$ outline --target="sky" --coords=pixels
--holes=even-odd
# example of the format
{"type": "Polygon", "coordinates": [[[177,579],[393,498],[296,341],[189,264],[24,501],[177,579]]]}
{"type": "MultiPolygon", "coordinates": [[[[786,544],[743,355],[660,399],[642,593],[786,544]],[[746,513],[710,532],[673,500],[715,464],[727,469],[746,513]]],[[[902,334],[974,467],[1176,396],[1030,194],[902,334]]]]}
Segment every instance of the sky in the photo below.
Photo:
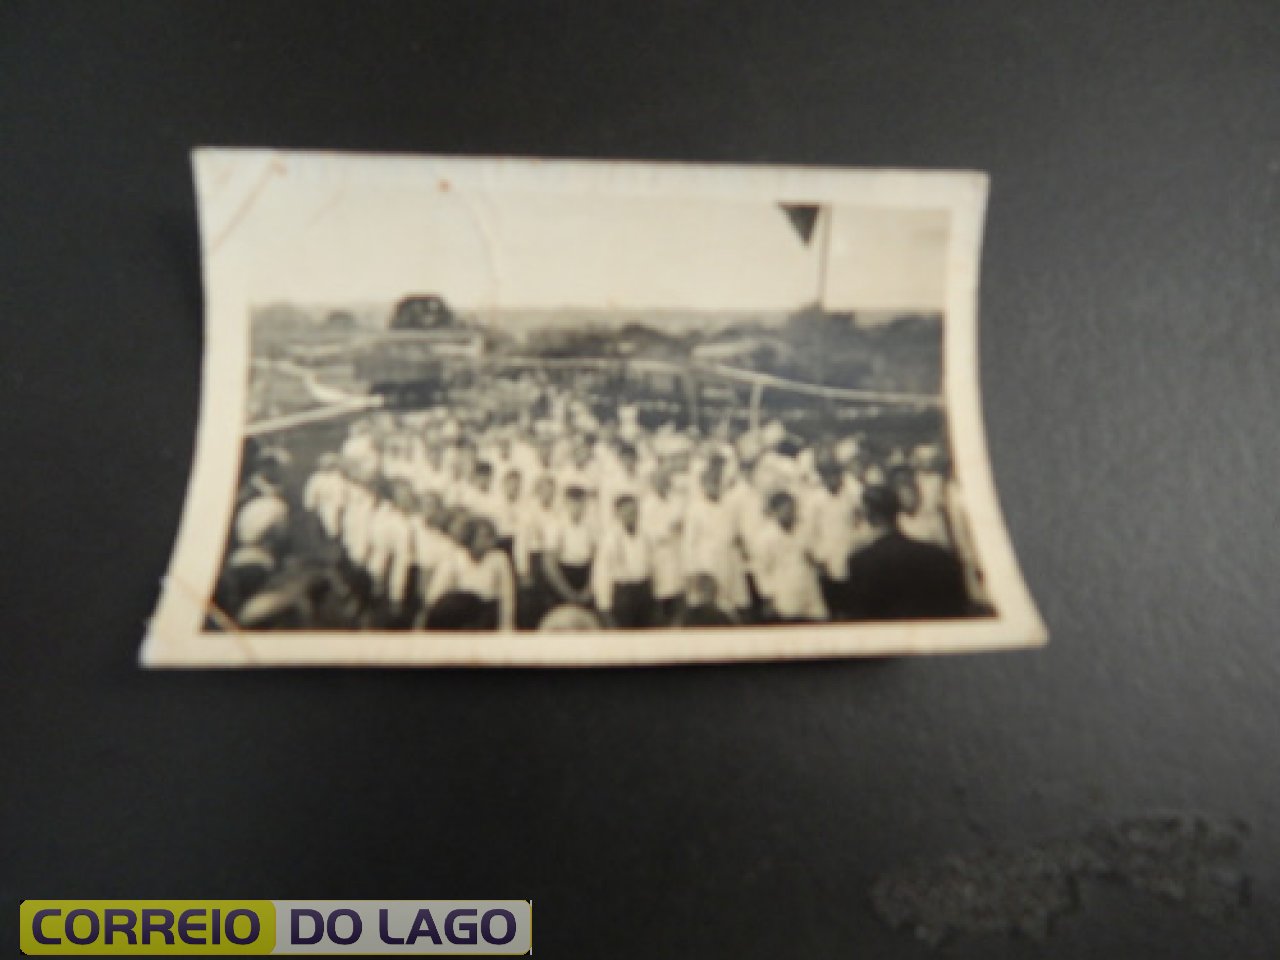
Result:
{"type": "Polygon", "coordinates": [[[201,189],[206,256],[227,256],[231,247],[246,265],[248,298],[254,303],[393,301],[409,293],[439,293],[459,310],[565,309],[788,311],[818,300],[830,311],[941,311],[945,303],[948,218],[944,211],[858,206],[828,207],[806,245],[776,202],[765,199],[631,193],[622,190],[548,191],[479,182],[460,187],[431,175],[382,177],[375,166],[344,165],[320,178],[281,166],[277,168],[238,169],[201,189]],[[824,248],[831,256],[825,273],[820,266],[824,248]]]}

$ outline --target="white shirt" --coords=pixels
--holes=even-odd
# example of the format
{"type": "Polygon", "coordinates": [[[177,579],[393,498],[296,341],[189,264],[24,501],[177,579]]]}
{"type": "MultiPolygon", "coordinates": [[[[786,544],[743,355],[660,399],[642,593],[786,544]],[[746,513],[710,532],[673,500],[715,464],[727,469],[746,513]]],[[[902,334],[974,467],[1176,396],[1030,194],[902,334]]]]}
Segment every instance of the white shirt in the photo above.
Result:
{"type": "Polygon", "coordinates": [[[494,522],[498,535],[505,538],[513,538],[516,533],[520,518],[527,509],[524,499],[518,496],[515,500],[511,500],[504,492],[500,492],[493,500],[492,508],[494,512],[490,517],[494,522]]]}
{"type": "Polygon", "coordinates": [[[772,450],[762,453],[755,469],[757,485],[762,489],[777,489],[790,488],[801,480],[801,469],[797,460],[772,450]]]}
{"type": "Polygon", "coordinates": [[[570,487],[576,486],[585,491],[589,497],[594,496],[598,491],[598,471],[594,462],[590,462],[583,467],[573,463],[568,464],[557,470],[556,485],[562,499],[570,487]]]}
{"type": "Polygon", "coordinates": [[[466,549],[458,549],[441,563],[435,572],[428,592],[427,603],[430,607],[448,592],[455,591],[472,593],[486,601],[499,601],[499,630],[514,630],[515,587],[511,566],[504,552],[494,548],[477,562],[466,549]]]}
{"type": "Polygon", "coordinates": [[[671,492],[664,497],[652,491],[643,498],[640,507],[640,528],[650,547],[653,565],[653,591],[656,599],[669,599],[680,594],[684,588],[681,541],[685,507],[684,501],[671,492]]]}
{"type": "Polygon", "coordinates": [[[545,552],[549,547],[561,520],[553,509],[544,508],[540,503],[534,502],[523,511],[518,520],[514,546],[514,555],[518,572],[521,577],[529,577],[533,573],[530,559],[532,554],[545,552]]]}
{"type": "Polygon", "coordinates": [[[411,484],[415,492],[419,495],[429,492],[437,494],[443,499],[447,493],[452,482],[452,478],[447,466],[443,461],[437,466],[432,464],[429,459],[425,458],[415,464],[410,479],[411,484]]]}
{"type": "Polygon", "coordinates": [[[798,528],[786,532],[776,521],[771,521],[761,540],[761,553],[756,566],[757,585],[762,596],[771,601],[778,616],[787,619],[826,620],[828,612],[822,596],[815,566],[808,554],[805,539],[798,528]]]}
{"type": "Polygon", "coordinates": [[[387,438],[384,442],[382,451],[381,468],[382,475],[388,479],[407,479],[412,473],[411,450],[409,440],[406,436],[396,435],[387,438]]]}
{"type": "Polygon", "coordinates": [[[375,501],[371,494],[361,485],[348,481],[345,485],[346,489],[345,504],[342,516],[342,541],[349,558],[354,563],[361,564],[365,562],[369,547],[369,525],[375,501]]]}
{"type": "Polygon", "coordinates": [[[597,550],[592,571],[592,587],[598,609],[602,611],[612,610],[614,587],[619,584],[636,584],[650,579],[652,572],[652,559],[648,543],[638,530],[634,534],[627,532],[620,522],[615,522],[606,530],[597,550]]]}
{"type": "Polygon", "coordinates": [[[521,473],[520,464],[516,457],[516,449],[514,445],[509,446],[505,455],[501,451],[499,444],[495,443],[483,446],[479,452],[479,459],[489,462],[492,467],[495,486],[500,485],[505,475],[513,469],[521,473]]]}
{"type": "Polygon", "coordinates": [[[455,496],[456,504],[472,514],[490,519],[497,526],[498,516],[501,511],[497,491],[491,489],[486,491],[481,489],[473,484],[465,484],[456,490],[455,496]]]}
{"type": "Polygon", "coordinates": [[[326,535],[332,538],[337,537],[342,506],[344,480],[339,472],[332,469],[324,469],[316,472],[310,477],[304,489],[304,505],[306,509],[316,514],[326,535]]]}
{"type": "Polygon", "coordinates": [[[408,573],[412,560],[412,533],[409,518],[391,503],[382,501],[373,509],[369,522],[368,540],[369,546],[366,558],[366,566],[375,583],[391,601],[399,602],[404,599],[408,573]]]}
{"type": "Polygon", "coordinates": [[[737,542],[738,536],[735,505],[724,496],[714,502],[699,493],[690,498],[684,526],[682,549],[682,564],[686,574],[708,574],[717,582],[717,604],[727,608],[743,608],[749,604],[743,557],[737,542]]]}
{"type": "Polygon", "coordinates": [[[545,470],[540,463],[537,450],[526,441],[518,441],[513,445],[512,459],[513,463],[520,471],[525,481],[529,482],[534,475],[545,470]]]}
{"type": "Polygon", "coordinates": [[[624,495],[631,495],[638,499],[643,489],[643,480],[639,473],[627,474],[620,467],[602,471],[600,480],[599,519],[603,526],[607,526],[616,521],[615,511],[617,498],[624,495]]]}
{"type": "Polygon", "coordinates": [[[798,503],[800,512],[798,529],[809,550],[822,566],[826,575],[833,580],[842,580],[848,577],[847,562],[850,554],[860,541],[860,526],[857,518],[861,500],[861,485],[847,476],[838,490],[833,493],[822,483],[809,487],[798,503]]]}
{"type": "Polygon", "coordinates": [[[345,441],[342,448],[342,460],[357,462],[368,474],[377,470],[380,458],[377,442],[370,433],[352,433],[345,441]]]}
{"type": "Polygon", "coordinates": [[[766,504],[765,495],[753,484],[743,479],[738,481],[725,496],[731,503],[733,516],[739,537],[745,550],[748,567],[754,572],[761,549],[761,538],[768,528],[770,522],[765,511],[766,504]]]}
{"type": "Polygon", "coordinates": [[[738,479],[740,471],[737,451],[731,444],[716,442],[694,454],[690,464],[690,474],[695,484],[701,484],[701,478],[714,458],[721,462],[723,488],[727,491],[734,481],[738,479]]]}
{"type": "Polygon", "coordinates": [[[584,518],[576,523],[564,517],[555,527],[547,548],[562,564],[580,566],[591,562],[595,554],[597,537],[594,527],[584,518]]]}
{"type": "Polygon", "coordinates": [[[431,526],[421,517],[414,516],[410,523],[412,539],[413,559],[420,571],[424,594],[429,591],[431,582],[436,570],[461,547],[442,531],[431,526]]]}
{"type": "Polygon", "coordinates": [[[268,540],[273,534],[286,532],[288,525],[288,507],[281,498],[273,494],[255,496],[242,505],[236,515],[234,526],[236,542],[241,545],[256,545],[268,540]]]}

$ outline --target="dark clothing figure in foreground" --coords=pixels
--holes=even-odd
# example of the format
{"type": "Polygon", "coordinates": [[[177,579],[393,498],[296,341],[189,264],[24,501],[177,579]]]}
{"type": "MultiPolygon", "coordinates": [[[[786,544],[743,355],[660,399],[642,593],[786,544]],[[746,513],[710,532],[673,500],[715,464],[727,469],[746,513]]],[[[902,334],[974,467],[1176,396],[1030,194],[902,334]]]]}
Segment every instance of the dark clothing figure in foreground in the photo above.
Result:
{"type": "Polygon", "coordinates": [[[959,617],[968,614],[968,600],[962,565],[953,553],[938,546],[910,539],[897,529],[897,518],[900,507],[897,495],[888,486],[872,486],[864,490],[863,503],[867,519],[878,534],[874,542],[853,553],[849,560],[847,581],[842,587],[840,617],[857,620],[893,620],[959,617]]]}

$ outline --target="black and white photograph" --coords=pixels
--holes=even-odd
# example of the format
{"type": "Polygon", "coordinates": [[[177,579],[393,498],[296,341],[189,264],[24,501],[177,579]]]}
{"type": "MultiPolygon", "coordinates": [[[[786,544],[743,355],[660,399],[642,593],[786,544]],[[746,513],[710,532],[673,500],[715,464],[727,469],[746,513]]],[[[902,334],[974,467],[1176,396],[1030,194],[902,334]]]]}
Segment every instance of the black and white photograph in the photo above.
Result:
{"type": "Polygon", "coordinates": [[[0,149],[4,587],[0,613],[0,891],[9,902],[4,955],[532,955],[553,960],[1280,960],[1279,444],[1268,419],[1280,406],[1280,1],[1178,0],[1169,3],[633,2],[9,2],[0,4],[0,149]]]}
{"type": "MultiPolygon", "coordinates": [[[[215,151],[197,156],[210,316],[201,445],[217,431],[218,454],[200,449],[192,498],[205,480],[211,498],[184,518],[184,541],[199,524],[201,572],[175,562],[165,591],[196,627],[178,658],[260,661],[616,662],[809,656],[945,649],[954,630],[958,649],[1041,640],[988,490],[971,364],[974,285],[983,183],[976,176],[497,161],[387,160],[215,151]]],[[[163,636],[153,627],[146,655],[165,660],[163,636]]]]}

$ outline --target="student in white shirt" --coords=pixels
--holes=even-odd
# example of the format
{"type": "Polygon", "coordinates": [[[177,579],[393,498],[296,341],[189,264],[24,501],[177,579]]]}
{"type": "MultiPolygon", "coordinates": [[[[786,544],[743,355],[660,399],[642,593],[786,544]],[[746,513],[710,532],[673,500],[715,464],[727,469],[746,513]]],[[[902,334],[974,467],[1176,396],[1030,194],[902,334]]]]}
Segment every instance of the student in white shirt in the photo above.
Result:
{"type": "Polygon", "coordinates": [[[743,553],[733,504],[723,494],[723,472],[714,460],[700,475],[701,492],[690,497],[684,525],[682,549],[682,564],[686,577],[698,574],[708,574],[715,582],[715,597],[723,607],[737,615],[749,608],[750,600],[743,553]]]}
{"type": "Polygon", "coordinates": [[[571,488],[577,488],[582,491],[589,507],[595,503],[599,490],[599,465],[595,457],[594,440],[589,437],[581,436],[574,439],[570,452],[570,461],[558,470],[557,482],[563,498],[571,488]]]}
{"type": "Polygon", "coordinates": [[[640,502],[640,528],[649,546],[653,568],[652,589],[654,601],[653,625],[670,626],[677,614],[685,583],[682,561],[681,536],[683,527],[685,506],[684,500],[673,491],[670,471],[661,466],[653,472],[650,489],[640,502]]]}
{"type": "Polygon", "coordinates": [[[289,545],[289,510],[284,498],[274,493],[253,496],[244,502],[237,510],[233,524],[234,540],[238,546],[255,546],[260,547],[278,556],[286,552],[289,545]]]}
{"type": "Polygon", "coordinates": [[[720,475],[722,488],[727,492],[738,478],[740,469],[737,451],[732,445],[710,438],[705,438],[700,440],[690,453],[689,466],[690,486],[698,486],[707,470],[714,470],[720,475]]]}
{"type": "Polygon", "coordinates": [[[537,436],[533,445],[527,448],[527,471],[530,477],[535,478],[542,475],[554,473],[557,465],[557,443],[554,437],[544,432],[537,436]]]}
{"type": "Polygon", "coordinates": [[[486,517],[496,524],[500,506],[497,492],[494,488],[494,473],[492,465],[487,461],[480,461],[475,464],[469,483],[465,483],[458,489],[455,499],[455,505],[465,509],[469,514],[486,517]]]}
{"type": "Polygon", "coordinates": [[[352,600],[352,616],[362,613],[372,601],[372,582],[366,566],[370,543],[369,539],[370,523],[376,503],[375,498],[359,475],[359,469],[353,466],[345,483],[344,506],[341,522],[341,539],[343,551],[343,575],[348,584],[352,600]]]}
{"type": "Polygon", "coordinates": [[[513,469],[520,473],[521,467],[517,459],[517,451],[513,429],[508,426],[491,430],[492,439],[483,446],[481,453],[484,459],[493,464],[494,474],[499,482],[513,469]]]}
{"type": "Polygon", "coordinates": [[[451,483],[445,448],[439,437],[428,438],[422,460],[416,464],[413,479],[415,492],[421,495],[432,493],[440,497],[443,504],[451,483]]]}
{"type": "Polygon", "coordinates": [[[752,617],[759,613],[760,599],[756,569],[762,548],[761,539],[769,526],[766,507],[767,498],[772,489],[761,485],[768,475],[759,471],[759,460],[743,460],[737,481],[725,493],[724,498],[730,503],[732,516],[737,527],[738,537],[745,559],[752,617]]]}
{"type": "Polygon", "coordinates": [[[338,469],[338,457],[332,453],[324,453],[318,460],[317,469],[308,480],[304,488],[303,501],[305,509],[314,514],[324,538],[330,541],[335,540],[339,533],[339,524],[342,505],[343,479],[338,469]]]}
{"type": "Polygon", "coordinates": [[[412,537],[409,519],[403,508],[412,506],[412,495],[406,483],[381,481],[377,489],[378,499],[369,520],[369,547],[366,557],[366,568],[371,579],[373,594],[377,602],[373,616],[380,626],[392,626],[398,623],[402,614],[412,556],[412,537]]]}
{"type": "Polygon", "coordinates": [[[851,552],[860,546],[865,533],[861,529],[861,485],[832,459],[823,457],[814,464],[819,483],[805,486],[803,499],[797,505],[800,509],[800,530],[809,551],[818,563],[819,582],[828,608],[835,606],[847,580],[847,561],[851,552]]]}
{"type": "Polygon", "coordinates": [[[636,494],[622,493],[615,500],[615,518],[603,535],[596,553],[592,570],[592,585],[597,609],[611,627],[626,629],[638,629],[650,626],[653,603],[652,579],[653,567],[649,545],[639,529],[639,508],[636,494]]]}
{"type": "Polygon", "coordinates": [[[525,501],[522,495],[522,475],[518,469],[510,468],[502,475],[500,489],[492,502],[494,514],[492,518],[495,523],[499,547],[514,559],[514,541],[520,516],[525,507],[525,501]]]}
{"type": "Polygon", "coordinates": [[[474,444],[459,439],[449,450],[445,456],[448,470],[448,481],[445,492],[445,503],[449,508],[466,507],[466,499],[473,494],[472,490],[479,465],[478,456],[474,444]]]}
{"type": "Polygon", "coordinates": [[[597,539],[594,527],[587,517],[587,492],[575,484],[564,491],[564,514],[543,554],[543,570],[554,597],[558,602],[590,606],[592,602],[591,567],[595,556],[597,539]]]}
{"type": "Polygon", "coordinates": [[[619,496],[630,494],[638,498],[643,488],[643,477],[640,471],[638,450],[631,444],[624,441],[619,443],[613,456],[609,458],[608,466],[600,469],[600,479],[599,518],[602,528],[611,525],[615,519],[615,505],[619,496]]]}
{"type": "Polygon", "coordinates": [[[342,461],[356,468],[361,474],[368,476],[376,473],[380,465],[380,455],[378,443],[373,434],[372,424],[367,421],[356,421],[352,426],[341,450],[342,461]]]}
{"type": "Polygon", "coordinates": [[[415,624],[420,627],[425,619],[426,601],[435,571],[458,547],[443,529],[447,516],[442,500],[437,493],[427,492],[420,497],[417,511],[410,516],[410,527],[412,550],[412,560],[406,592],[406,612],[411,615],[415,624]]]}
{"type": "Polygon", "coordinates": [[[533,494],[519,515],[514,546],[514,561],[520,589],[517,619],[520,629],[534,629],[548,609],[554,604],[554,595],[545,576],[542,560],[561,520],[556,508],[556,488],[554,478],[547,473],[538,477],[533,484],[533,494]]]}
{"type": "Polygon", "coordinates": [[[519,471],[522,479],[522,486],[526,491],[531,489],[533,481],[538,473],[538,456],[531,439],[526,429],[516,429],[513,434],[511,458],[511,467],[519,471]]]}
{"type": "Polygon", "coordinates": [[[428,593],[426,627],[430,630],[513,630],[515,626],[515,582],[509,557],[497,547],[495,526],[486,517],[468,517],[462,524],[463,549],[455,550],[435,571],[428,593]]]}
{"type": "Polygon", "coordinates": [[[403,432],[393,432],[383,439],[381,449],[381,473],[384,478],[390,480],[408,479],[412,472],[412,447],[408,435],[403,432]]]}
{"type": "Polygon", "coordinates": [[[766,621],[789,622],[823,621],[830,617],[819,585],[817,560],[809,552],[805,537],[799,527],[796,498],[790,492],[778,491],[769,496],[767,512],[769,517],[768,528],[761,541],[761,552],[756,568],[757,582],[764,601],[764,617],[766,621]]]}

